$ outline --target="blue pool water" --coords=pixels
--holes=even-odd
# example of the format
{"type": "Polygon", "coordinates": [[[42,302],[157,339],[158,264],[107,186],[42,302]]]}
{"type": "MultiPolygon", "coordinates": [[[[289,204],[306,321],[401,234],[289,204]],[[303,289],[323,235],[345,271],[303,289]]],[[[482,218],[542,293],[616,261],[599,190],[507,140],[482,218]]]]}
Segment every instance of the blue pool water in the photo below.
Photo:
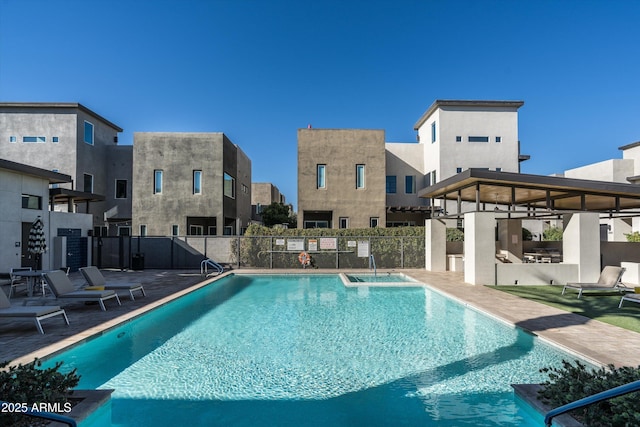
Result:
{"type": "Polygon", "coordinates": [[[406,288],[344,287],[338,275],[282,276],[234,275],[222,279],[47,361],[48,366],[62,359],[65,369],[77,368],[82,377],[79,388],[113,388],[111,416],[92,425],[133,426],[275,426],[427,425],[432,426],[540,426],[543,420],[515,400],[510,384],[540,382],[546,379],[537,369],[548,366],[561,366],[561,360],[570,356],[542,343],[530,335],[464,307],[426,288],[406,288]]]}
{"type": "Polygon", "coordinates": [[[361,282],[388,283],[418,283],[417,281],[406,275],[401,273],[394,273],[382,272],[377,274],[371,273],[345,274],[349,282],[354,282],[352,283],[361,282]]]}

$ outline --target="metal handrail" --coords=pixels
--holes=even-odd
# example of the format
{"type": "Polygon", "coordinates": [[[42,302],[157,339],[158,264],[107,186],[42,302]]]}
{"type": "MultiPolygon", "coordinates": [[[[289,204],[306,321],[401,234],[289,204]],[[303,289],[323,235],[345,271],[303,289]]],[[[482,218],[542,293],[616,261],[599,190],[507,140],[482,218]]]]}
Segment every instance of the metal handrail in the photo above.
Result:
{"type": "MultiPolygon", "coordinates": [[[[27,407],[23,411],[17,412],[31,417],[39,418],[51,421],[55,421],[63,423],[71,427],[77,427],[77,424],[75,420],[67,416],[62,415],[54,413],[48,412],[35,411],[27,407]]],[[[4,406],[12,404],[10,402],[0,401],[0,405],[4,406]]]]}
{"type": "Polygon", "coordinates": [[[551,410],[545,416],[544,422],[547,427],[551,426],[553,417],[563,414],[572,410],[582,408],[596,403],[640,390],[640,380],[610,389],[578,400],[551,410]]]}
{"type": "Polygon", "coordinates": [[[224,267],[209,258],[205,259],[201,262],[201,275],[207,274],[208,276],[208,267],[210,266],[215,269],[218,274],[220,274],[224,272],[224,267]]]}
{"type": "Polygon", "coordinates": [[[374,256],[372,253],[369,258],[369,267],[370,271],[372,268],[374,271],[374,276],[377,276],[377,270],[374,256]]]}

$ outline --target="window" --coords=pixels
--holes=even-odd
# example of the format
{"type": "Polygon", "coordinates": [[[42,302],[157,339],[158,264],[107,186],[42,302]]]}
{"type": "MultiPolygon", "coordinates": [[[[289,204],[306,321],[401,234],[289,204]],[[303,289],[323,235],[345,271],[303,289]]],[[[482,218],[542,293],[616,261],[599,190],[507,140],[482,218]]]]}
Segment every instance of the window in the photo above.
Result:
{"type": "Polygon", "coordinates": [[[356,188],[359,189],[363,189],[365,186],[365,165],[361,164],[357,164],[359,165],[356,165],[356,188]]]}
{"type": "Polygon", "coordinates": [[[224,196],[232,198],[235,198],[235,178],[234,178],[230,175],[226,173],[224,173],[224,196]]]}
{"type": "Polygon", "coordinates": [[[395,194],[396,192],[396,176],[386,176],[386,193],[389,194],[395,194]]]}
{"type": "Polygon", "coordinates": [[[468,142],[489,142],[489,137],[487,136],[469,136],[468,138],[468,142]]]}
{"type": "Polygon", "coordinates": [[[215,226],[208,226],[208,235],[217,235],[217,227],[215,226]]]}
{"type": "Polygon", "coordinates": [[[154,170],[154,194],[161,194],[163,191],[163,171],[161,170],[154,170]]]}
{"type": "Polygon", "coordinates": [[[22,208],[25,209],[30,209],[41,210],[42,208],[42,197],[39,196],[23,194],[22,197],[22,208]]]}
{"type": "Polygon", "coordinates": [[[143,237],[147,236],[147,226],[145,224],[141,224],[139,230],[139,234],[142,238],[143,237]]]}
{"type": "Polygon", "coordinates": [[[434,121],[431,125],[431,142],[434,143],[436,142],[436,122],[434,121]]]}
{"type": "Polygon", "coordinates": [[[201,185],[202,177],[202,171],[200,170],[194,170],[193,173],[193,194],[202,194],[202,189],[201,185]]]}
{"type": "MultiPolygon", "coordinates": [[[[50,184],[50,188],[60,188],[60,184],[56,183],[54,184],[50,184]]],[[[52,169],[52,172],[54,172],[58,173],[59,171],[59,169],[52,169]]]]}
{"type": "Polygon", "coordinates": [[[179,226],[174,224],[173,226],[172,224],[172,236],[178,236],[179,234],[179,226]]]}
{"type": "Polygon", "coordinates": [[[55,143],[59,143],[59,137],[55,136],[53,137],[52,138],[52,142],[55,143]]]}
{"type": "Polygon", "coordinates": [[[328,221],[324,220],[308,221],[304,220],[304,227],[305,229],[314,228],[329,228],[329,224],[328,221]]]}
{"type": "Polygon", "coordinates": [[[89,174],[84,174],[83,182],[84,186],[84,191],[89,193],[93,193],[93,183],[94,185],[93,179],[94,179],[93,175],[89,174]]]}
{"type": "Polygon", "coordinates": [[[350,228],[348,226],[349,222],[349,218],[347,217],[340,217],[339,220],[339,228],[344,229],[350,228]]]}
{"type": "Polygon", "coordinates": [[[415,176],[405,176],[405,193],[408,194],[413,194],[416,192],[415,181],[415,176]]]}
{"type": "Polygon", "coordinates": [[[373,227],[378,227],[379,222],[379,218],[377,217],[370,217],[370,227],[375,228],[373,227]]]}
{"type": "Polygon", "coordinates": [[[127,197],[127,180],[117,179],[115,182],[115,198],[118,199],[126,199],[127,197]]]}
{"type": "Polygon", "coordinates": [[[456,173],[461,173],[463,169],[461,167],[457,167],[456,169],[456,173]]]}
{"type": "Polygon", "coordinates": [[[91,145],[94,145],[94,126],[91,122],[84,121],[84,142],[91,145]]]}
{"type": "Polygon", "coordinates": [[[326,165],[322,164],[318,164],[317,167],[317,187],[318,189],[322,188],[326,188],[326,165]]]}
{"type": "Polygon", "coordinates": [[[233,235],[234,233],[234,227],[232,226],[224,226],[223,231],[223,235],[233,235]]]}
{"type": "Polygon", "coordinates": [[[456,136],[456,142],[460,142],[462,141],[462,137],[460,136],[456,136]]]}
{"type": "Polygon", "coordinates": [[[242,191],[244,194],[248,194],[249,192],[249,187],[244,184],[242,184],[242,191]]]}
{"type": "Polygon", "coordinates": [[[501,143],[501,138],[500,136],[496,136],[495,138],[495,142],[497,143],[501,143]]]}
{"type": "Polygon", "coordinates": [[[18,142],[17,141],[16,137],[14,136],[10,136],[9,138],[9,142],[14,143],[18,142]]]}
{"type": "Polygon", "coordinates": [[[23,139],[23,143],[45,143],[46,141],[46,137],[42,136],[24,136],[23,139]]]}
{"type": "Polygon", "coordinates": [[[436,184],[437,180],[436,181],[437,175],[436,177],[436,172],[435,170],[431,172],[431,183],[432,185],[436,184]]]}
{"type": "Polygon", "coordinates": [[[502,171],[501,167],[497,167],[495,170],[498,172],[501,172],[502,171]]]}
{"type": "Polygon", "coordinates": [[[189,235],[203,235],[204,229],[205,228],[201,225],[190,225],[189,228],[189,235]]]}
{"type": "Polygon", "coordinates": [[[128,226],[119,226],[118,229],[118,236],[130,236],[131,234],[131,228],[128,226]]]}

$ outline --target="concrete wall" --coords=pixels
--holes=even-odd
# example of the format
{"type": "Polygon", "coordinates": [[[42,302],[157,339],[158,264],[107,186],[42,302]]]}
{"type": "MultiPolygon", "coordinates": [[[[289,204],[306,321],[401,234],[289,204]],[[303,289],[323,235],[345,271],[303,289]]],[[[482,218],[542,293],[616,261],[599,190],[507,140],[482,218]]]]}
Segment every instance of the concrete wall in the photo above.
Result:
{"type": "Polygon", "coordinates": [[[374,217],[378,218],[380,227],[385,227],[385,147],[383,130],[331,129],[298,129],[298,228],[304,227],[305,216],[314,211],[331,212],[332,222],[329,227],[338,228],[339,217],[349,218],[349,228],[367,228],[370,224],[370,218],[374,217]],[[317,189],[316,177],[318,164],[326,164],[326,188],[317,189]],[[365,188],[356,189],[356,164],[365,164],[365,188]]]}
{"type": "Polygon", "coordinates": [[[236,230],[236,234],[247,228],[251,221],[252,205],[251,201],[252,197],[251,191],[252,187],[251,183],[252,175],[251,160],[236,144],[235,149],[237,152],[236,177],[238,185],[236,195],[236,216],[239,220],[239,224],[240,230],[236,230]]]}
{"type": "Polygon", "coordinates": [[[626,178],[634,175],[634,161],[630,159],[612,159],[588,165],[564,171],[564,176],[568,178],[607,181],[625,183],[629,183],[626,178]]]}
{"type": "Polygon", "coordinates": [[[548,285],[552,283],[558,285],[563,285],[569,282],[578,282],[579,273],[577,264],[543,263],[515,264],[504,264],[498,263],[496,266],[496,285],[548,285]]]}

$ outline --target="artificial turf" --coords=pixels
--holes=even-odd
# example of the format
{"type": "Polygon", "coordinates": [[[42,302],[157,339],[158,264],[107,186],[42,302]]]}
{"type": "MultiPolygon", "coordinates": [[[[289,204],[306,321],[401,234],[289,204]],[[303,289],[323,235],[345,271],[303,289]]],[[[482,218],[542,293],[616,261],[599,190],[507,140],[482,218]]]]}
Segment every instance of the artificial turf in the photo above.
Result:
{"type": "Polygon", "coordinates": [[[576,291],[568,291],[562,296],[562,286],[547,285],[543,286],[490,286],[492,288],[547,305],[603,322],[640,333],[640,304],[626,301],[621,309],[617,308],[622,295],[617,292],[608,293],[598,292],[585,292],[578,300],[576,291]]]}

